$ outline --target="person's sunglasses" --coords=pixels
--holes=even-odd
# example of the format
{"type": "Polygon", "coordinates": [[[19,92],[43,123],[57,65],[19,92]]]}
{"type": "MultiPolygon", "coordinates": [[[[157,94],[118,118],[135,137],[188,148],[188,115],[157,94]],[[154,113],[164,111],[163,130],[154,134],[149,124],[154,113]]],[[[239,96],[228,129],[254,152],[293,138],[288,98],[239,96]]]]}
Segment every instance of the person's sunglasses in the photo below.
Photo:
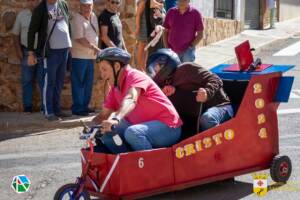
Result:
{"type": "Polygon", "coordinates": [[[119,5],[120,3],[120,1],[110,1],[111,4],[114,4],[119,5]]]}

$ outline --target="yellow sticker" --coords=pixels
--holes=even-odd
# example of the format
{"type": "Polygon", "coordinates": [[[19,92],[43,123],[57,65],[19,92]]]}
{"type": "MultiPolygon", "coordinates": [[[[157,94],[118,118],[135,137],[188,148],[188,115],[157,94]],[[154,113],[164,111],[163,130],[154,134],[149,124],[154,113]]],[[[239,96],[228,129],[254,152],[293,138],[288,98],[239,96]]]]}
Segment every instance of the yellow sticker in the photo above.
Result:
{"type": "Polygon", "coordinates": [[[217,133],[216,134],[211,136],[205,137],[201,140],[196,140],[192,142],[194,143],[187,144],[182,147],[177,147],[175,151],[175,156],[179,159],[199,153],[202,151],[204,151],[207,149],[214,148],[215,146],[222,145],[225,138],[226,141],[233,140],[235,136],[235,134],[234,130],[230,129],[228,129],[224,131],[224,133],[221,132],[217,133]]]}
{"type": "Polygon", "coordinates": [[[177,147],[179,148],[176,148],[176,157],[180,159],[184,157],[185,156],[184,151],[185,150],[181,147],[177,147]]]}
{"type": "Polygon", "coordinates": [[[261,128],[259,132],[259,137],[263,139],[269,137],[267,136],[267,132],[266,128],[261,128]]]}
{"type": "Polygon", "coordinates": [[[261,197],[266,195],[268,191],[268,178],[267,174],[256,174],[254,175],[253,176],[253,192],[259,196],[261,197]]]}
{"type": "Polygon", "coordinates": [[[264,113],[260,114],[257,116],[258,124],[258,125],[263,124],[266,122],[266,118],[264,114],[262,114],[264,113]]]}
{"type": "Polygon", "coordinates": [[[262,84],[258,83],[256,83],[253,85],[254,93],[255,94],[263,93],[262,92],[262,88],[263,90],[262,84]]]}
{"type": "Polygon", "coordinates": [[[196,153],[196,151],[194,145],[195,144],[189,144],[184,146],[185,154],[187,156],[189,156],[196,153]]]}
{"type": "Polygon", "coordinates": [[[260,98],[259,98],[258,99],[257,98],[255,102],[255,106],[257,109],[261,109],[264,108],[265,104],[265,103],[264,99],[260,98]]]}
{"type": "Polygon", "coordinates": [[[218,134],[212,136],[214,137],[212,137],[215,142],[216,145],[218,145],[222,143],[222,140],[221,139],[223,135],[222,133],[218,133],[218,134]]]}
{"type": "Polygon", "coordinates": [[[233,139],[235,134],[233,130],[232,129],[228,129],[224,132],[224,136],[226,140],[232,140],[233,139]]]}
{"type": "Polygon", "coordinates": [[[203,143],[205,148],[207,149],[211,147],[212,145],[212,139],[209,137],[207,137],[203,139],[203,143]]]}

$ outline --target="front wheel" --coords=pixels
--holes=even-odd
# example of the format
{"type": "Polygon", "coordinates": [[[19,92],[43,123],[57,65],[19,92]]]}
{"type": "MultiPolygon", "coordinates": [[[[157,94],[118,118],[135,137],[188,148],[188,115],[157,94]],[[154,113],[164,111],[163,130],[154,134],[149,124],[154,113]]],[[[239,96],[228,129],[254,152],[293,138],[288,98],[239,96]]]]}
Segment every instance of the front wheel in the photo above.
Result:
{"type": "Polygon", "coordinates": [[[85,189],[84,188],[78,198],[75,198],[73,195],[77,188],[78,188],[78,184],[71,183],[69,184],[63,185],[63,186],[59,188],[55,194],[54,199],[55,200],[90,200],[90,196],[87,190],[85,189]]]}
{"type": "Polygon", "coordinates": [[[271,165],[270,171],[271,177],[275,182],[279,182],[283,183],[287,182],[291,174],[292,170],[292,164],[290,158],[287,156],[277,156],[273,158],[273,161],[271,165]]]}

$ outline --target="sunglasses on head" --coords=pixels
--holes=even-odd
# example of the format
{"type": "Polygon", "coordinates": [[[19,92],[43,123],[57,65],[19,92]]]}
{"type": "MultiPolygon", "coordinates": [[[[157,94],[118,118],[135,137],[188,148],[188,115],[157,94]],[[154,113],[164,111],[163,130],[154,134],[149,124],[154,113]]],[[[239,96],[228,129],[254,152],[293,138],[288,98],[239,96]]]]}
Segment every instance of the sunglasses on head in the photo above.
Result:
{"type": "Polygon", "coordinates": [[[114,4],[119,5],[120,3],[120,1],[110,1],[111,4],[114,4]]]}

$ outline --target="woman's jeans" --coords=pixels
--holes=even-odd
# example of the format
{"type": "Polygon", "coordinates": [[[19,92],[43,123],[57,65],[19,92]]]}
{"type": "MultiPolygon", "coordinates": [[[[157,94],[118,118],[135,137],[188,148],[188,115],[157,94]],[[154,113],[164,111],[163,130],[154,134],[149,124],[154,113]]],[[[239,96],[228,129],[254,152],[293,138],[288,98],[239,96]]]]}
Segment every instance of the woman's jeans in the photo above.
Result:
{"type": "Polygon", "coordinates": [[[164,124],[159,121],[153,121],[145,122],[140,124],[132,125],[126,121],[122,120],[119,125],[116,126],[114,132],[110,132],[103,135],[100,140],[112,153],[118,153],[127,152],[131,149],[135,151],[143,150],[147,150],[155,148],[168,147],[174,144],[179,141],[181,134],[181,127],[176,128],[172,128],[164,124]]]}

